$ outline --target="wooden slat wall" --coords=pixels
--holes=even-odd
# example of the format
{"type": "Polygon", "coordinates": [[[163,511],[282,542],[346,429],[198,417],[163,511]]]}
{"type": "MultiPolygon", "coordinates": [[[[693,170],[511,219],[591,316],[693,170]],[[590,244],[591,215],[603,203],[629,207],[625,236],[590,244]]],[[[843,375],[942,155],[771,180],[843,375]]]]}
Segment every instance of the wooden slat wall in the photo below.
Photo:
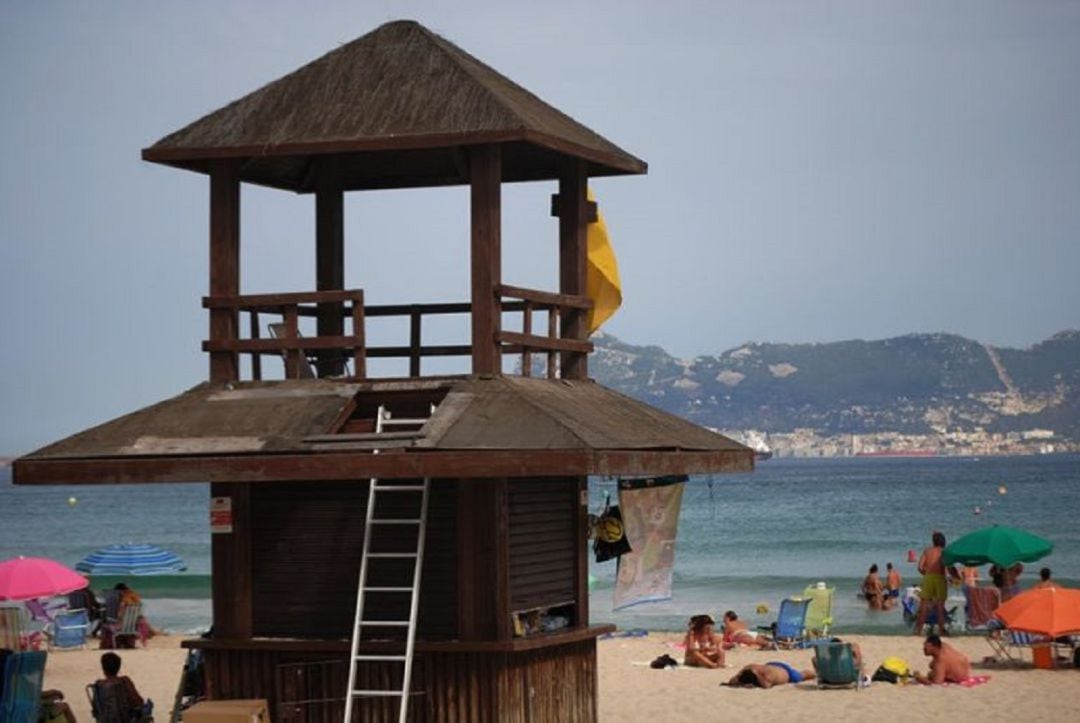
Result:
{"type": "MultiPolygon", "coordinates": [[[[412,690],[423,693],[411,699],[409,720],[426,723],[591,723],[597,719],[597,675],[595,639],[517,653],[418,653],[412,690]]],[[[213,699],[265,698],[271,703],[271,720],[292,723],[337,723],[341,721],[347,674],[346,657],[328,658],[326,654],[260,650],[205,650],[205,659],[213,699]]],[[[397,721],[397,703],[392,701],[361,701],[353,721],[397,721]]],[[[400,679],[390,666],[372,663],[359,672],[358,686],[381,688],[400,679]]]]}
{"type": "Polygon", "coordinates": [[[578,494],[578,478],[547,478],[542,480],[511,480],[509,487],[509,553],[510,563],[509,578],[511,611],[557,603],[575,599],[577,567],[576,560],[585,543],[577,536],[578,494]]]}
{"type": "MultiPolygon", "coordinates": [[[[349,638],[354,616],[368,481],[349,483],[315,483],[258,485],[252,488],[253,634],[257,636],[349,638]]],[[[453,542],[456,517],[456,487],[433,479],[430,498],[427,549],[422,582],[419,639],[451,639],[456,633],[456,554],[453,542]]],[[[382,560],[379,569],[372,568],[371,584],[411,584],[411,562],[382,560]]],[[[409,528],[382,527],[375,550],[406,549],[415,543],[409,528]]],[[[407,597],[372,596],[366,602],[372,618],[385,611],[388,617],[408,617],[399,612],[407,597]]],[[[389,505],[378,514],[392,517],[394,509],[413,502],[409,494],[386,496],[389,505]]]]}

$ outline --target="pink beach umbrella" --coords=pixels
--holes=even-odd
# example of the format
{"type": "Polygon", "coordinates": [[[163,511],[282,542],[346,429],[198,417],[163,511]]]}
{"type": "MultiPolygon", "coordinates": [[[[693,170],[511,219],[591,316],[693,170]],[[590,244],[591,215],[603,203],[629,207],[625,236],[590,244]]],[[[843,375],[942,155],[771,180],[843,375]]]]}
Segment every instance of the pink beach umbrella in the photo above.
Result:
{"type": "Polygon", "coordinates": [[[50,559],[33,557],[18,557],[0,563],[0,600],[20,601],[65,594],[85,587],[88,583],[87,579],[66,566],[50,559]]]}

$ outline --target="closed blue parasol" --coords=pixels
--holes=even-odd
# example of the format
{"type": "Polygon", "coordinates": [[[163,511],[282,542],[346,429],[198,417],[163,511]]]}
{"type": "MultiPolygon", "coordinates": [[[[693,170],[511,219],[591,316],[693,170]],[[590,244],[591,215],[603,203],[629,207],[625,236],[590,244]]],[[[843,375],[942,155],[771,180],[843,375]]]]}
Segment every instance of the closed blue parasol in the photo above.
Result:
{"type": "Polygon", "coordinates": [[[91,575],[151,575],[177,573],[186,570],[186,566],[179,556],[169,551],[153,545],[128,543],[126,544],[113,544],[88,555],[75,565],[76,570],[91,575]]]}

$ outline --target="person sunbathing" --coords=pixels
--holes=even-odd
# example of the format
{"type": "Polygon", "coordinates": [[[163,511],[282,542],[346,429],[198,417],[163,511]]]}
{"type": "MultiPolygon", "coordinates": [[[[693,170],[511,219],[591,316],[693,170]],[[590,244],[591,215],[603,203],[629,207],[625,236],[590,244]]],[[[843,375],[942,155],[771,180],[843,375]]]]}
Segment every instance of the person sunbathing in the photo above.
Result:
{"type": "Polygon", "coordinates": [[[716,669],[724,666],[725,658],[720,639],[715,635],[713,626],[715,622],[710,615],[696,615],[690,618],[687,634],[684,639],[685,651],[684,664],[688,666],[716,669]]]}
{"type": "Polygon", "coordinates": [[[789,683],[794,684],[815,679],[817,674],[812,670],[797,670],[792,666],[781,661],[771,661],[763,665],[759,664],[747,664],[725,684],[732,687],[753,687],[768,688],[789,683]]]}
{"type": "Polygon", "coordinates": [[[737,614],[730,610],[723,614],[723,649],[731,649],[737,646],[744,646],[760,648],[771,646],[772,642],[769,638],[750,630],[744,621],[739,620],[737,614]]]}
{"type": "Polygon", "coordinates": [[[915,672],[913,677],[918,683],[926,685],[942,684],[946,682],[960,683],[971,677],[971,668],[969,659],[953,647],[941,641],[940,637],[936,635],[931,635],[926,638],[923,648],[923,653],[931,659],[929,675],[924,675],[919,672],[915,672]]]}

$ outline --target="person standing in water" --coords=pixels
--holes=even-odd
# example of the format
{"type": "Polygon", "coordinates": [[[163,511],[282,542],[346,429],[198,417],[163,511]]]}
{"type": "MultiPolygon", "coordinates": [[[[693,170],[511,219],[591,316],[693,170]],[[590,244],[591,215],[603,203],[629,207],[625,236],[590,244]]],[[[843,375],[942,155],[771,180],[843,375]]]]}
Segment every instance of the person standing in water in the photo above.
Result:
{"type": "Polygon", "coordinates": [[[924,549],[918,563],[918,569],[922,576],[920,587],[920,602],[913,634],[922,636],[922,632],[929,610],[934,609],[937,614],[936,620],[940,630],[944,635],[946,618],[945,606],[948,590],[946,571],[952,578],[959,578],[954,568],[945,566],[943,560],[943,552],[946,545],[946,538],[939,530],[932,533],[932,545],[924,549]]]}
{"type": "Polygon", "coordinates": [[[900,598],[902,584],[902,580],[900,575],[891,562],[886,565],[887,571],[885,586],[885,592],[884,605],[886,609],[892,608],[900,598]]]}

